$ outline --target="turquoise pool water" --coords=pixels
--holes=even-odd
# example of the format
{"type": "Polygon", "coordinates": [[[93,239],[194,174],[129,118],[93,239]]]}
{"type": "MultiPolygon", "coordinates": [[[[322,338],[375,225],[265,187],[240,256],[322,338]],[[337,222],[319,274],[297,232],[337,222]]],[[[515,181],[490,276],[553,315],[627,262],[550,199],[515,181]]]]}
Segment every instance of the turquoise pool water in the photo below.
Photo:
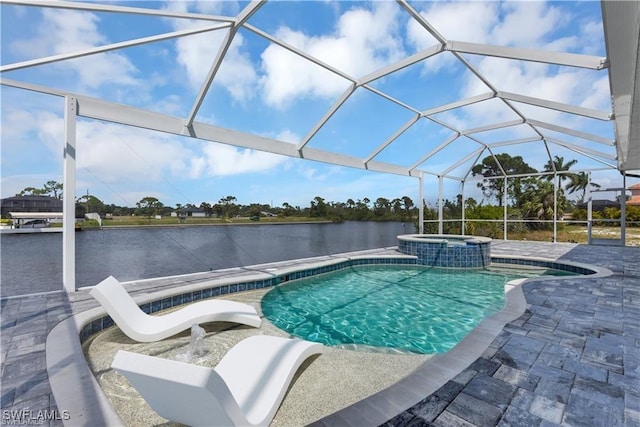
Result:
{"type": "Polygon", "coordinates": [[[376,347],[385,347],[407,352],[426,354],[445,352],[454,346],[482,320],[504,306],[504,285],[512,279],[550,274],[559,275],[568,273],[555,270],[515,270],[502,268],[460,271],[414,266],[391,267],[387,266],[359,266],[291,282],[272,289],[263,298],[262,309],[266,318],[280,328],[300,338],[329,345],[357,344],[376,347]]]}

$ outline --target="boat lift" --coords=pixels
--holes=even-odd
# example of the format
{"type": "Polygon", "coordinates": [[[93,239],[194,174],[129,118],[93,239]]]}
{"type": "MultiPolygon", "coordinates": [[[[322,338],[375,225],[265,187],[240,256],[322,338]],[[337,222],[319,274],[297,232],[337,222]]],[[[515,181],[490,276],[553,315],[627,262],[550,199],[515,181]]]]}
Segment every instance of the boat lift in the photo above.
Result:
{"type": "Polygon", "coordinates": [[[20,228],[32,221],[41,220],[46,221],[47,225],[53,220],[58,220],[61,224],[63,217],[63,212],[10,212],[10,215],[13,221],[14,228],[20,228]]]}

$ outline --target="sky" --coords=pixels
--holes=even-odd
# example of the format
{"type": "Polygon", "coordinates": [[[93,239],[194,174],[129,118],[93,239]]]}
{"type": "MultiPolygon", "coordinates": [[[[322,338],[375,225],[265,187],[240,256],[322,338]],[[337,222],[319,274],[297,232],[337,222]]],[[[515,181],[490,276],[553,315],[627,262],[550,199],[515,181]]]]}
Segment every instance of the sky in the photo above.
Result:
{"type": "MultiPolygon", "coordinates": [[[[144,197],[157,197],[164,205],[214,203],[230,194],[241,204],[258,203],[306,207],[317,195],[330,202],[410,196],[416,202],[420,196],[417,178],[386,174],[311,161],[79,117],[77,125],[77,196],[90,194],[107,203],[131,207],[144,197]]],[[[303,140],[351,84],[339,74],[305,60],[248,29],[238,29],[196,117],[195,121],[295,144],[303,140]]],[[[3,72],[1,77],[54,88],[182,118],[187,117],[228,31],[222,29],[202,34],[182,37],[25,69],[3,72]]],[[[435,45],[437,41],[396,2],[272,1],[262,6],[248,21],[252,27],[276,37],[346,75],[360,78],[435,45]]],[[[413,118],[413,112],[379,95],[376,90],[420,111],[491,91],[450,52],[443,52],[369,83],[372,91],[360,86],[309,141],[308,147],[358,157],[366,157],[413,118]]],[[[408,2],[448,40],[606,56],[599,1],[509,2],[408,2]]],[[[212,25],[210,21],[32,7],[0,4],[2,65],[160,34],[212,25]]],[[[64,126],[63,98],[1,86],[1,197],[11,196],[27,187],[40,187],[51,179],[62,183],[64,126]]],[[[608,72],[472,55],[462,55],[499,90],[610,112],[608,72]]],[[[410,166],[452,136],[452,129],[422,118],[374,158],[378,161],[410,166]]],[[[493,99],[435,115],[434,119],[461,130],[519,118],[504,102],[493,99]]],[[[248,2],[220,1],[110,2],[110,4],[235,17],[248,2]]],[[[607,139],[614,139],[612,122],[583,118],[514,102],[526,116],[561,126],[574,126],[607,139]]],[[[481,146],[463,136],[425,161],[419,168],[439,174],[481,146]]],[[[550,154],[537,142],[496,147],[494,152],[522,156],[532,166],[541,171],[550,154]]],[[[488,144],[535,136],[530,127],[522,125],[476,134],[477,138],[488,144]]],[[[575,170],[605,167],[602,163],[554,144],[552,155],[578,160],[575,170]]],[[[548,130],[547,135],[592,150],[615,154],[613,147],[548,130]]],[[[620,174],[612,170],[592,172],[593,180],[606,188],[621,186],[620,174]]],[[[444,179],[444,198],[454,199],[461,190],[460,180],[444,179]]],[[[437,196],[437,179],[429,174],[425,180],[425,198],[433,204],[437,196]]],[[[472,156],[449,174],[462,178],[476,158],[472,156]]],[[[465,187],[469,195],[483,200],[474,182],[465,187]]]]}

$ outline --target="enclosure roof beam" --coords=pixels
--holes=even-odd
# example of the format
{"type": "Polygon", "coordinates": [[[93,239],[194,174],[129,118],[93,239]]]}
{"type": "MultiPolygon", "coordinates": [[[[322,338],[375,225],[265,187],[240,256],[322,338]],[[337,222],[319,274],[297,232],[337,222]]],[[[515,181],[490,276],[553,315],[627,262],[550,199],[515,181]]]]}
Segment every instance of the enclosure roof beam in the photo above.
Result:
{"type": "Polygon", "coordinates": [[[526,122],[536,127],[540,127],[548,129],[553,131],[570,135],[602,144],[610,146],[614,146],[614,141],[589,133],[578,131],[568,128],[536,120],[531,119],[527,119],[526,122]]]}
{"type": "Polygon", "coordinates": [[[499,91],[497,97],[508,100],[527,104],[544,108],[582,116],[599,120],[608,121],[611,119],[612,114],[591,109],[546,100],[513,93],[499,91]]]}
{"type": "Polygon", "coordinates": [[[451,131],[459,134],[460,132],[458,129],[451,125],[447,123],[432,116],[428,116],[430,117],[425,117],[425,119],[430,121],[442,127],[451,131]]]}
{"type": "Polygon", "coordinates": [[[590,148],[583,147],[567,142],[554,138],[546,138],[550,142],[556,144],[586,156],[587,155],[609,160],[616,161],[616,156],[596,150],[588,149],[590,148]]]}
{"type": "Polygon", "coordinates": [[[364,159],[365,165],[370,161],[400,136],[414,124],[420,119],[420,115],[418,114],[409,120],[403,125],[380,145],[368,156],[364,159]]]}
{"type": "Polygon", "coordinates": [[[608,65],[606,58],[594,56],[561,52],[554,52],[542,50],[490,45],[458,41],[448,41],[445,45],[445,50],[461,53],[473,54],[494,57],[509,59],[543,63],[599,70],[606,68],[608,65]]]}
{"type": "Polygon", "coordinates": [[[234,22],[232,27],[227,34],[212,64],[196,98],[185,124],[187,128],[190,128],[213,82],[213,80],[221,67],[222,63],[239,27],[242,25],[265,3],[259,0],[253,0],[239,14],[234,22]]]}
{"type": "Polygon", "coordinates": [[[420,165],[443,149],[457,139],[460,135],[460,133],[456,132],[439,145],[433,149],[419,160],[409,167],[409,170],[414,170],[420,165]]]}
{"type": "Polygon", "coordinates": [[[433,108],[423,111],[421,114],[426,117],[443,112],[462,107],[483,101],[494,98],[496,93],[490,92],[482,94],[478,95],[433,108]]]}
{"type": "Polygon", "coordinates": [[[224,23],[196,29],[183,30],[147,37],[90,48],[68,53],[56,55],[0,66],[0,72],[12,71],[37,66],[97,54],[134,46],[175,38],[228,28],[230,24],[224,23]]]}
{"type": "Polygon", "coordinates": [[[462,176],[462,181],[466,181],[471,173],[472,173],[473,165],[477,164],[482,154],[487,148],[483,146],[482,151],[479,152],[476,158],[465,174],[463,178],[462,176]]]}
{"type": "Polygon", "coordinates": [[[358,86],[366,84],[392,73],[412,65],[439,53],[443,50],[443,44],[438,44],[423,50],[415,54],[391,64],[387,66],[362,77],[358,81],[358,86]]]}
{"type": "Polygon", "coordinates": [[[389,101],[415,114],[419,114],[418,110],[401,101],[400,101],[385,93],[369,85],[363,85],[362,87],[367,90],[379,96],[384,98],[389,101]]]}
{"type": "MultiPolygon", "coordinates": [[[[450,44],[432,25],[405,0],[397,0],[400,5],[421,25],[438,41],[445,44],[445,47],[450,46],[450,44]]],[[[498,91],[490,81],[478,70],[459,52],[451,50],[452,54],[473,74],[492,91],[492,96],[493,98],[498,91]]],[[[524,121],[526,119],[524,115],[508,101],[503,99],[502,101],[516,114],[524,121]]],[[[531,127],[533,131],[540,135],[541,138],[543,136],[538,130],[533,127],[531,127]]]]}
{"type": "Polygon", "coordinates": [[[602,1],[601,5],[606,48],[611,64],[609,72],[609,79],[615,122],[616,148],[618,156],[618,166],[621,171],[640,171],[640,1],[602,1]]]}
{"type": "Polygon", "coordinates": [[[525,143],[540,141],[543,139],[539,137],[526,137],[528,138],[523,138],[519,139],[503,141],[494,143],[487,144],[492,148],[512,145],[516,145],[520,144],[525,143]]]}
{"type": "Polygon", "coordinates": [[[294,144],[289,143],[244,132],[237,131],[197,122],[193,122],[191,131],[187,132],[181,118],[123,105],[88,97],[80,96],[78,100],[78,115],[87,118],[111,122],[183,136],[188,136],[208,141],[215,142],[297,158],[303,157],[307,159],[336,165],[399,175],[417,177],[419,172],[410,170],[405,167],[381,162],[371,162],[367,165],[363,164],[363,159],[311,148],[306,148],[303,154],[299,152],[294,144]]]}
{"type": "MultiPolygon", "coordinates": [[[[608,167],[593,168],[583,169],[578,169],[570,171],[546,172],[542,172],[522,174],[516,174],[507,176],[509,179],[516,178],[524,178],[534,176],[544,176],[557,174],[558,175],[565,175],[578,173],[582,172],[605,171],[611,171],[611,165],[607,165],[608,167]]],[[[504,179],[504,176],[486,176],[479,175],[479,176],[471,178],[466,181],[470,182],[485,180],[504,179]]]]}
{"type": "Polygon", "coordinates": [[[297,147],[297,151],[302,151],[309,142],[317,133],[325,123],[329,120],[354,92],[356,88],[355,83],[352,83],[343,93],[333,105],[329,110],[327,110],[323,116],[300,142],[297,147]]]}
{"type": "Polygon", "coordinates": [[[4,78],[0,78],[0,85],[26,90],[39,93],[61,97],[64,97],[69,93],[64,91],[44,86],[23,82],[4,78]]]}
{"type": "Polygon", "coordinates": [[[345,79],[355,84],[357,83],[357,79],[345,73],[340,70],[325,63],[297,48],[276,38],[269,34],[257,28],[250,24],[246,23],[242,27],[277,45],[292,53],[301,57],[345,79]]]}
{"type": "Polygon", "coordinates": [[[466,130],[461,131],[461,135],[468,135],[478,133],[509,127],[516,126],[524,123],[524,120],[520,119],[516,119],[511,121],[493,124],[466,130]]]}
{"type": "Polygon", "coordinates": [[[418,22],[422,26],[440,43],[445,44],[447,39],[443,36],[417,11],[409,4],[407,0],[396,0],[398,4],[406,10],[414,20],[418,22]]]}
{"type": "Polygon", "coordinates": [[[230,17],[173,11],[165,9],[140,8],[132,7],[79,2],[58,0],[54,1],[48,0],[2,0],[3,3],[27,6],[37,6],[49,8],[53,8],[79,10],[101,12],[118,13],[156,16],[172,18],[179,18],[233,23],[235,19],[230,17]]]}
{"type": "Polygon", "coordinates": [[[501,176],[502,178],[507,177],[507,174],[503,166],[496,156],[492,148],[488,146],[487,149],[492,157],[494,161],[500,170],[502,174],[501,176]]]}
{"type": "Polygon", "coordinates": [[[484,149],[484,147],[480,147],[458,161],[442,172],[440,175],[446,175],[475,156],[476,156],[481,153],[484,149]]]}

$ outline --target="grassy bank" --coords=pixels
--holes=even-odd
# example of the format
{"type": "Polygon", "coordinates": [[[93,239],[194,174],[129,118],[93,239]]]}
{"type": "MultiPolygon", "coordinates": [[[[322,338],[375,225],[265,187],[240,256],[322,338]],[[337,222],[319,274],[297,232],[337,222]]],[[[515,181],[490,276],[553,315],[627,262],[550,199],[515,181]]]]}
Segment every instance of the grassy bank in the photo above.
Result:
{"type": "MultiPolygon", "coordinates": [[[[558,229],[557,234],[557,241],[562,242],[581,243],[586,244],[588,240],[587,226],[571,225],[567,225],[558,229]]],[[[507,236],[509,240],[553,241],[553,230],[543,230],[535,231],[518,232],[509,232],[507,236]]],[[[592,233],[594,238],[605,239],[620,239],[620,227],[594,227],[592,233]]],[[[640,228],[636,227],[627,227],[626,232],[626,246],[640,246],[640,228]]]]}

